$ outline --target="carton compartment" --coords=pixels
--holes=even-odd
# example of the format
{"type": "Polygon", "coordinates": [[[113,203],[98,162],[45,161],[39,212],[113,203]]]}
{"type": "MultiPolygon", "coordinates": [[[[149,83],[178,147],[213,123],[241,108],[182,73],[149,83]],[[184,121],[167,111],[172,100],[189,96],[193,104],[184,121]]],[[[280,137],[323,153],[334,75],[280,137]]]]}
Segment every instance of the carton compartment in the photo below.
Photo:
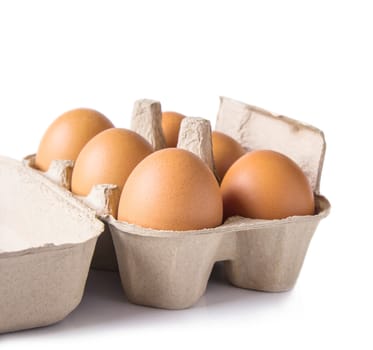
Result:
{"type": "Polygon", "coordinates": [[[320,220],[328,215],[330,206],[326,198],[319,196],[317,200],[319,212],[312,216],[295,216],[280,220],[256,220],[239,217],[231,217],[222,225],[216,228],[193,231],[166,231],[147,229],[126,223],[117,221],[112,217],[108,219],[116,251],[123,289],[128,299],[133,303],[168,309],[180,309],[192,306],[204,294],[213,265],[223,260],[228,281],[237,287],[272,292],[287,291],[294,286],[303,263],[311,239],[320,220]]]}
{"type": "Polygon", "coordinates": [[[225,272],[228,279],[233,285],[243,288],[269,292],[280,292],[287,291],[293,288],[299,275],[304,260],[312,237],[321,219],[325,217],[329,214],[330,206],[329,202],[323,197],[317,197],[316,201],[321,208],[319,212],[313,216],[299,217],[292,217],[282,220],[275,220],[278,222],[265,221],[255,224],[250,228],[250,223],[244,218],[237,219],[236,223],[242,227],[247,226],[248,229],[241,231],[237,230],[236,239],[236,253],[234,258],[225,263],[225,272]]]}
{"type": "Polygon", "coordinates": [[[82,297],[91,259],[98,236],[103,229],[103,224],[95,218],[95,212],[84,205],[76,199],[67,191],[57,186],[39,173],[17,161],[0,156],[0,322],[0,333],[48,325],[61,320],[78,305],[82,297]]]}

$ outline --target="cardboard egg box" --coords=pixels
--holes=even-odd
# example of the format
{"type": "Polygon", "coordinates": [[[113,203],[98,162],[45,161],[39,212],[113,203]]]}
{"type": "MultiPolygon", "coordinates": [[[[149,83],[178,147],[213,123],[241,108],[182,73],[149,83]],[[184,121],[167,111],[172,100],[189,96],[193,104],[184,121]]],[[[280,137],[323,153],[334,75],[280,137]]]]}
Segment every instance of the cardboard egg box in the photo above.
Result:
{"type": "MultiPolygon", "coordinates": [[[[96,211],[107,227],[97,243],[93,266],[97,268],[113,269],[118,265],[124,291],[129,301],[138,304],[169,309],[180,309],[192,306],[204,294],[213,265],[223,260],[227,279],[232,284],[238,287],[270,292],[287,291],[293,287],[299,274],[311,239],[321,219],[328,215],[330,208],[328,200],[319,193],[320,179],[325,151],[325,140],[322,132],[313,127],[228,98],[221,98],[215,129],[231,136],[248,149],[271,149],[287,155],[300,166],[308,178],[315,193],[315,214],[311,216],[295,216],[280,220],[256,220],[239,217],[229,218],[219,227],[194,231],[168,231],[148,229],[115,220],[110,214],[112,209],[118,203],[119,195],[114,185],[103,185],[95,186],[89,196],[80,199],[96,211]]],[[[211,141],[211,128],[209,122],[200,118],[185,118],[181,124],[178,147],[186,149],[198,155],[214,172],[211,141]]],[[[148,100],[140,100],[135,103],[131,128],[147,139],[156,150],[165,147],[161,126],[161,107],[159,102],[148,100]]],[[[69,188],[70,163],[57,162],[46,175],[61,185],[69,188]]],[[[32,157],[27,161],[32,165],[32,157]]]]}
{"type": "Polygon", "coordinates": [[[49,325],[65,318],[81,301],[93,253],[98,236],[103,230],[103,223],[96,218],[96,213],[62,188],[56,185],[34,170],[17,161],[4,157],[0,157],[0,324],[0,333],[49,325]]]}

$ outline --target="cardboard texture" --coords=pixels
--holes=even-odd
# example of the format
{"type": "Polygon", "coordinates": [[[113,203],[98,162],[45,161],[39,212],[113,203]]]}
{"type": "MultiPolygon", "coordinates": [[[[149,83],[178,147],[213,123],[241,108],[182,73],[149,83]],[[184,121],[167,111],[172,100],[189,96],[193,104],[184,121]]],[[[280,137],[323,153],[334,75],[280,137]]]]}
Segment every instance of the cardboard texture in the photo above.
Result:
{"type": "Polygon", "coordinates": [[[132,116],[131,129],[142,136],[153,146],[154,150],[158,150],[166,147],[166,142],[163,134],[162,125],[162,117],[161,104],[157,101],[152,100],[148,99],[143,99],[135,101],[132,116]]]}
{"type": "MultiPolygon", "coordinates": [[[[47,172],[43,173],[46,177],[56,184],[65,188],[68,190],[71,190],[71,182],[72,170],[74,165],[74,161],[70,160],[53,160],[47,172]]],[[[35,153],[24,158],[24,163],[33,168],[35,168],[35,153]]]]}
{"type": "MultiPolygon", "coordinates": [[[[84,197],[76,196],[88,206],[96,211],[99,218],[103,218],[113,213],[114,209],[118,207],[120,197],[120,193],[116,185],[106,184],[94,185],[88,196],[84,197]]],[[[98,238],[91,264],[91,267],[95,269],[113,271],[118,271],[118,265],[111,234],[107,223],[103,220],[105,228],[103,232],[98,238]]]]}
{"type": "Polygon", "coordinates": [[[36,171],[15,160],[0,157],[0,322],[0,333],[48,325],[61,320],[73,310],[81,301],[92,256],[97,238],[103,228],[103,224],[95,218],[95,212],[73,197],[68,191],[54,184],[36,171]]]}
{"type": "Polygon", "coordinates": [[[194,231],[166,231],[146,229],[110,218],[109,222],[117,255],[122,284],[127,298],[133,303],[169,309],[180,309],[192,306],[204,294],[213,265],[218,261],[224,261],[228,280],[237,287],[267,291],[285,291],[292,288],[300,271],[310,240],[320,220],[329,214],[329,202],[323,197],[317,197],[318,212],[315,216],[294,217],[281,220],[258,220],[236,217],[216,228],[194,231]]]}
{"type": "Polygon", "coordinates": [[[215,171],[212,149],[212,145],[211,126],[209,121],[202,118],[187,117],[182,120],[179,133],[178,140],[177,148],[185,149],[195,154],[204,161],[207,166],[213,171],[215,171]]]}
{"type": "MultiPolygon", "coordinates": [[[[129,300],[133,303],[169,309],[180,309],[192,306],[203,295],[214,263],[223,260],[228,281],[238,287],[270,292],[287,291],[293,287],[298,277],[311,239],[320,221],[329,214],[330,205],[327,199],[319,194],[320,180],[325,151],[324,135],[320,130],[292,119],[276,115],[262,109],[227,98],[222,97],[216,123],[216,129],[229,135],[237,140],[247,149],[270,149],[278,151],[292,158],[303,170],[310,181],[315,194],[316,211],[314,216],[295,216],[280,220],[256,220],[239,217],[231,217],[222,225],[216,228],[194,231],[167,231],[147,229],[115,220],[110,214],[110,208],[118,203],[119,196],[112,184],[95,186],[88,197],[79,199],[89,206],[95,209],[105,223],[105,232],[101,235],[95,252],[93,266],[106,269],[115,269],[118,263],[123,289],[129,300]]],[[[178,147],[186,149],[198,155],[210,168],[214,169],[212,154],[211,129],[209,122],[201,118],[185,118],[181,125],[178,147]]],[[[164,138],[161,129],[161,110],[159,102],[151,100],[140,100],[135,103],[132,126],[134,130],[143,136],[157,149],[164,147],[164,138]]],[[[60,174],[68,174],[69,170],[63,171],[59,169],[60,174]]],[[[53,180],[60,185],[62,180],[53,180]]],[[[32,165],[32,157],[27,161],[32,165]]],[[[66,168],[72,165],[65,163],[66,168]]]]}

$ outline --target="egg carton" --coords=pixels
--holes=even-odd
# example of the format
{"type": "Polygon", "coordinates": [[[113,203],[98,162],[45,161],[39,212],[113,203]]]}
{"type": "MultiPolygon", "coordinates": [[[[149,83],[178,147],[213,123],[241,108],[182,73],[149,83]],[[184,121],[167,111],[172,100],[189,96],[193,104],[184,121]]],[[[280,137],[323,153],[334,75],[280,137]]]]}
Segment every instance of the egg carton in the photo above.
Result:
{"type": "MultiPolygon", "coordinates": [[[[269,292],[287,291],[294,286],[298,277],[311,239],[320,221],[329,214],[330,204],[319,192],[321,174],[325,151],[325,140],[322,132],[311,126],[222,96],[215,129],[231,136],[247,149],[270,149],[283,153],[295,161],[302,169],[308,178],[315,195],[315,215],[295,216],[279,220],[257,220],[239,217],[229,218],[219,227],[194,231],[168,231],[148,229],[115,220],[110,214],[110,207],[117,205],[119,196],[114,186],[106,185],[94,186],[90,195],[80,199],[99,213],[106,226],[106,230],[100,237],[107,245],[98,244],[95,255],[102,257],[101,265],[96,263],[95,267],[108,268],[105,264],[116,256],[123,288],[129,301],[138,304],[169,309],[179,309],[191,307],[204,293],[214,264],[222,260],[228,281],[238,287],[269,292]]],[[[211,128],[209,122],[200,118],[185,118],[181,125],[178,147],[186,149],[198,155],[214,171],[211,140],[211,128]]],[[[161,103],[150,100],[140,100],[135,103],[131,128],[147,139],[155,149],[161,149],[165,145],[161,128],[161,103]]],[[[61,162],[52,173],[61,175],[52,177],[63,186],[70,173],[71,164],[61,162]]]]}
{"type": "Polygon", "coordinates": [[[103,223],[97,219],[95,211],[83,204],[69,193],[23,163],[4,157],[0,157],[0,322],[0,333],[48,325],[61,320],[71,312],[81,301],[92,256],[98,236],[103,230],[103,223]]]}
{"type": "MultiPolygon", "coordinates": [[[[279,220],[260,220],[238,217],[228,218],[220,227],[191,231],[167,231],[150,229],[115,220],[112,216],[107,218],[114,242],[123,289],[129,301],[138,304],[168,309],[182,309],[194,305],[204,293],[214,264],[219,261],[223,261],[226,277],[230,283],[241,288],[270,292],[282,292],[293,288],[300,272],[310,241],[320,221],[329,214],[330,205],[327,199],[319,194],[320,179],[326,146],[324,136],[320,130],[292,119],[272,114],[267,111],[222,96],[216,124],[216,130],[226,133],[238,141],[244,147],[251,150],[270,149],[283,153],[295,161],[302,169],[308,178],[315,195],[315,215],[295,216],[279,220]]],[[[211,129],[207,121],[196,118],[185,118],[181,124],[178,147],[186,149],[200,156],[212,170],[214,170],[211,140],[211,129]]]]}

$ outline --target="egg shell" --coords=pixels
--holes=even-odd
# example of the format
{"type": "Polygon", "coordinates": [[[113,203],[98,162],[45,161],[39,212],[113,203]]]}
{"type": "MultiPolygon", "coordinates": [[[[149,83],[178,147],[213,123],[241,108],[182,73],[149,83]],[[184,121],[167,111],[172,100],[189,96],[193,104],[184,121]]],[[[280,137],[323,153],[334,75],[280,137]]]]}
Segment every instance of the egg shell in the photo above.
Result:
{"type": "Polygon", "coordinates": [[[279,219],[297,215],[312,215],[314,212],[314,198],[311,186],[307,178],[298,165],[289,158],[279,152],[264,150],[258,150],[249,153],[237,160],[229,169],[222,182],[221,187],[224,205],[224,214],[225,218],[236,215],[257,219],[279,219]]]}
{"type": "Polygon", "coordinates": [[[158,151],[149,156],[138,164],[129,177],[123,189],[118,210],[118,219],[146,227],[168,230],[189,230],[216,227],[222,223],[222,198],[218,184],[212,172],[202,160],[192,153],[186,150],[170,148],[158,151]]]}
{"type": "Polygon", "coordinates": [[[162,123],[163,133],[166,141],[167,147],[176,147],[178,142],[178,138],[180,127],[180,125],[185,116],[181,114],[176,112],[167,111],[162,113],[162,123]]]}
{"type": "Polygon", "coordinates": [[[212,134],[212,141],[213,153],[214,161],[217,173],[221,181],[227,171],[230,167],[235,161],[246,153],[246,150],[235,140],[229,136],[221,132],[213,131],[212,134]]]}
{"type": "Polygon", "coordinates": [[[50,165],[53,160],[70,160],[75,161],[78,155],[86,143],[97,134],[106,129],[114,127],[110,120],[98,111],[86,108],[79,108],[67,112],[58,117],[48,128],[43,136],[38,149],[35,160],[35,167],[43,171],[47,171],[50,165]]]}
{"type": "Polygon", "coordinates": [[[98,134],[89,141],[84,147],[77,158],[72,175],[72,192],[77,195],[82,196],[88,196],[94,185],[105,184],[112,184],[117,186],[120,193],[128,177],[137,164],[148,155],[152,153],[153,149],[151,145],[141,136],[130,130],[118,128],[110,128],[98,134]]]}

